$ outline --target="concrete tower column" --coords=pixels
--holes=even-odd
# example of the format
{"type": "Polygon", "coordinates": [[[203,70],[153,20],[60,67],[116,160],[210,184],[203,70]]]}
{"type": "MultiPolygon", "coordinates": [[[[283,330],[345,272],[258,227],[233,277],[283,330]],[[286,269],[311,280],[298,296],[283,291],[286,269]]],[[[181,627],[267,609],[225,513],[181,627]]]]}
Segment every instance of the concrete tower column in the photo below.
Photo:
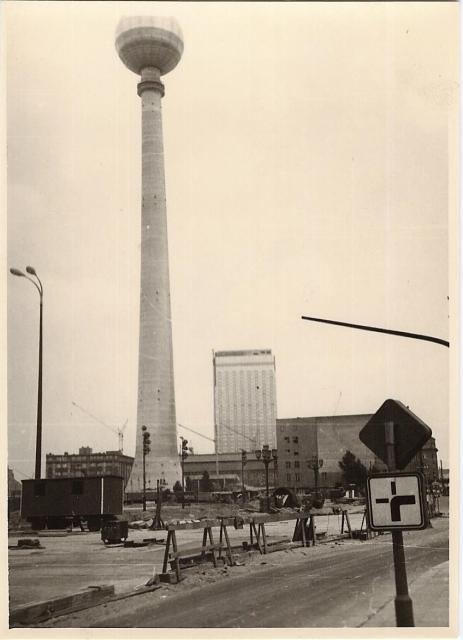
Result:
{"type": "Polygon", "coordinates": [[[146,425],[151,437],[151,451],[146,457],[146,485],[154,489],[157,481],[163,479],[170,488],[181,476],[177,444],[169,272],[167,226],[161,99],[165,95],[161,75],[172,68],[180,58],[183,45],[175,23],[153,18],[129,18],[122,21],[116,43],[120,57],[129,68],[141,76],[137,89],[142,109],[142,186],[141,231],[140,316],[136,453],[129,485],[131,491],[141,491],[143,484],[143,450],[142,425],[146,425]]]}

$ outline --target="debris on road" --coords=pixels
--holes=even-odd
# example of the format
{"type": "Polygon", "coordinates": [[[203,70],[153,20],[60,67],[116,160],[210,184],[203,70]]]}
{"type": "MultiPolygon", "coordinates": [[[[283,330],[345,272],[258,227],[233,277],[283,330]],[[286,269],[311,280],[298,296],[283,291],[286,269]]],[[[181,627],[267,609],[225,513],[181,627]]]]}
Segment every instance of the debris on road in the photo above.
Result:
{"type": "Polygon", "coordinates": [[[24,538],[17,541],[17,545],[8,546],[8,549],[12,550],[19,549],[25,550],[36,549],[42,549],[46,548],[42,546],[39,539],[24,538]]]}

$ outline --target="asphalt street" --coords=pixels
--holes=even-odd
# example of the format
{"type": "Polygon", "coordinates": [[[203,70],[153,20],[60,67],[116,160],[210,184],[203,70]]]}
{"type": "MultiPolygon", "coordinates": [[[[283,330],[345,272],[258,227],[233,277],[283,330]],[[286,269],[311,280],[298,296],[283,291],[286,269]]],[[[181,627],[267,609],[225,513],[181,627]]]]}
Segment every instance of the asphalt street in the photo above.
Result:
{"type": "MultiPolygon", "coordinates": [[[[264,565],[260,564],[251,572],[234,576],[232,567],[226,579],[173,594],[174,586],[170,587],[168,594],[155,598],[147,594],[133,599],[103,606],[69,617],[58,618],[47,626],[58,626],[191,628],[324,627],[350,627],[373,626],[394,627],[395,621],[392,604],[395,592],[392,556],[392,540],[390,535],[384,535],[367,542],[347,541],[339,545],[327,545],[312,549],[299,549],[297,559],[286,563],[281,551],[261,558],[264,565]]],[[[415,617],[415,626],[448,627],[448,519],[436,519],[433,528],[422,531],[404,533],[408,577],[411,596],[416,597],[420,619],[415,617]],[[435,577],[428,581],[427,575],[435,577]]]]}
{"type": "MultiPolygon", "coordinates": [[[[30,602],[39,601],[75,592],[90,585],[113,584],[117,593],[128,591],[146,583],[153,573],[153,566],[160,573],[162,567],[165,545],[153,545],[143,548],[124,548],[120,546],[107,546],[102,543],[100,533],[83,533],[79,531],[65,537],[45,537],[39,538],[44,549],[27,551],[9,550],[9,587],[10,603],[13,607],[30,602]]],[[[295,525],[294,521],[276,523],[269,523],[266,528],[269,542],[279,539],[291,540],[295,525]]],[[[199,548],[203,530],[178,531],[177,541],[180,549],[199,548]]],[[[330,535],[339,534],[341,521],[340,516],[331,515],[317,518],[317,532],[325,532],[330,535]]],[[[129,540],[139,542],[146,538],[166,539],[166,531],[130,530],[129,540]]],[[[230,526],[229,533],[232,544],[241,546],[242,541],[249,540],[248,527],[236,530],[230,526]]],[[[350,513],[352,528],[360,528],[363,513],[350,513]]],[[[30,536],[9,536],[9,545],[15,545],[20,537],[30,536]]],[[[218,537],[218,528],[213,534],[218,537]]]]}

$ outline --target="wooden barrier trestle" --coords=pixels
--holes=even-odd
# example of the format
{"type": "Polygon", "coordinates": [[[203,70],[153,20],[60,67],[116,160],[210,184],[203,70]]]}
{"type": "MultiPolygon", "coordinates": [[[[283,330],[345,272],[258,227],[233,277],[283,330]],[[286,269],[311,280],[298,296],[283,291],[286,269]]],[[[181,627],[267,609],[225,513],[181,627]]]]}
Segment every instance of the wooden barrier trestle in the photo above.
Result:
{"type": "MultiPolygon", "coordinates": [[[[180,559],[193,561],[205,561],[208,557],[212,560],[214,567],[217,567],[217,561],[221,560],[233,567],[234,561],[227,527],[232,525],[236,529],[241,529],[245,524],[249,524],[250,530],[250,543],[252,548],[257,548],[262,555],[269,552],[265,524],[276,522],[282,522],[296,520],[292,542],[301,542],[303,546],[314,546],[316,542],[316,535],[315,514],[307,512],[297,512],[293,513],[259,514],[241,517],[223,517],[214,519],[166,524],[167,536],[161,579],[170,581],[172,573],[167,571],[169,562],[174,570],[177,582],[181,580],[181,570],[180,559]],[[198,552],[191,554],[179,552],[177,544],[176,531],[198,529],[203,529],[202,544],[198,552]],[[218,543],[214,542],[212,527],[220,527],[218,543]]],[[[341,535],[344,531],[345,524],[350,538],[352,538],[352,531],[347,510],[342,510],[341,535]]],[[[321,516],[326,514],[316,514],[321,516]]]]}

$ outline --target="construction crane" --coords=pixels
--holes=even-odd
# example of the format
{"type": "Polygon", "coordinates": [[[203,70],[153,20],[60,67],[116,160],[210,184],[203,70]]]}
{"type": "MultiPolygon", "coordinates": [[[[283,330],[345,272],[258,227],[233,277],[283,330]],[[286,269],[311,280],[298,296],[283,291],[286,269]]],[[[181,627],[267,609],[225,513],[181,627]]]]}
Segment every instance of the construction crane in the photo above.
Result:
{"type": "Polygon", "coordinates": [[[216,473],[218,477],[219,475],[219,460],[218,456],[219,452],[218,452],[215,439],[211,438],[200,433],[191,428],[186,426],[179,423],[177,423],[179,427],[195,434],[201,437],[214,443],[215,447],[216,463],[216,473]]]}
{"type": "Polygon", "coordinates": [[[78,408],[84,413],[100,424],[118,435],[118,445],[119,449],[123,454],[123,440],[124,436],[123,435],[128,423],[128,418],[122,426],[118,428],[112,427],[104,422],[100,419],[84,408],[72,400],[72,404],[78,408]]]}
{"type": "Polygon", "coordinates": [[[178,423],[178,426],[181,428],[191,432],[197,435],[214,443],[215,445],[216,441],[216,440],[207,436],[204,435],[198,432],[193,429],[182,424],[178,423]]]}
{"type": "MultiPolygon", "coordinates": [[[[215,447],[216,463],[216,473],[219,477],[219,453],[216,439],[206,436],[193,429],[179,423],[177,425],[181,428],[191,432],[197,435],[214,443],[215,447]]],[[[223,425],[225,429],[233,432],[245,438],[251,442],[256,443],[256,440],[247,436],[244,434],[230,427],[223,425]]]]}
{"type": "MultiPolygon", "coordinates": [[[[191,428],[186,426],[179,423],[178,422],[178,426],[191,432],[214,443],[216,446],[216,439],[211,438],[200,433],[191,428]]],[[[255,444],[257,442],[256,439],[250,437],[232,428],[225,425],[223,425],[224,428],[239,435],[244,438],[255,444]]],[[[216,448],[217,450],[217,445],[216,448]]]]}

